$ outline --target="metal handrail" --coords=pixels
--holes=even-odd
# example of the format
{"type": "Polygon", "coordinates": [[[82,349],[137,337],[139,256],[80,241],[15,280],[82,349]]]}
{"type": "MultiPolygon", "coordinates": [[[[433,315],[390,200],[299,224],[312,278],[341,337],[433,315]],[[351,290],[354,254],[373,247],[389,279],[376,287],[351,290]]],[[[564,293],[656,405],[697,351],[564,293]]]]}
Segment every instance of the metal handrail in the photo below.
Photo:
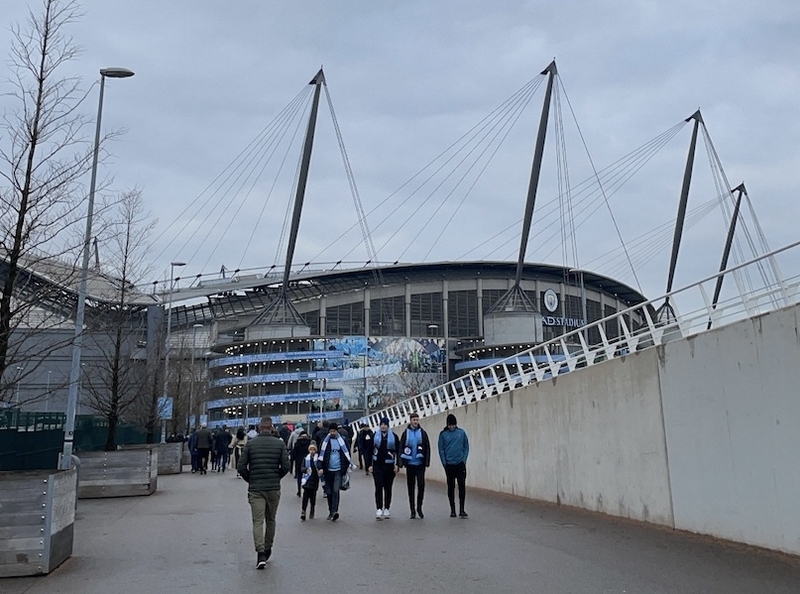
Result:
{"type": "Polygon", "coordinates": [[[713,305],[710,295],[717,278],[759,263],[799,246],[798,241],[661,296],[616,313],[529,349],[525,350],[432,389],[361,418],[356,422],[368,424],[373,430],[377,429],[381,418],[388,417],[391,426],[406,424],[412,411],[424,418],[496,396],[505,392],[588,367],[678,339],[698,334],[745,319],[798,303],[800,275],[776,281],[753,291],[743,292],[740,283],[728,284],[737,288],[736,294],[713,305]],[[656,320],[657,303],[668,302],[673,314],[667,321],[656,320]],[[702,305],[683,313],[677,307],[688,296],[689,303],[698,302],[702,305]],[[600,337],[600,342],[588,344],[586,338],[594,329],[600,337]],[[626,320],[633,320],[638,316],[645,323],[638,328],[631,328],[626,320]],[[617,327],[617,336],[609,336],[605,328],[617,327]],[[544,357],[544,364],[536,361],[544,357]]]}

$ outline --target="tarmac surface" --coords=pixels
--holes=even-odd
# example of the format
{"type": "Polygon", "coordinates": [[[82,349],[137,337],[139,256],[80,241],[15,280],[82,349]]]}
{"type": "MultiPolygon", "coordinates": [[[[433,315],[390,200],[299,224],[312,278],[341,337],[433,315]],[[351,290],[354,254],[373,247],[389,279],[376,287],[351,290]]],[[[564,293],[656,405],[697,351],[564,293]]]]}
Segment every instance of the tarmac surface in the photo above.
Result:
{"type": "Polygon", "coordinates": [[[326,521],[326,500],[318,493],[317,519],[300,522],[300,502],[290,477],[284,478],[275,545],[266,570],[256,570],[245,484],[231,471],[200,476],[189,473],[158,477],[158,491],[149,497],[79,500],[73,556],[47,577],[0,579],[0,593],[7,594],[135,594],[195,592],[337,592],[380,594],[508,592],[554,594],[640,593],[644,594],[703,593],[797,594],[800,590],[800,559],[572,509],[468,489],[467,503],[468,519],[450,518],[444,485],[428,480],[424,519],[410,520],[403,473],[396,479],[391,520],[375,521],[372,478],[354,470],[351,489],[342,494],[339,522],[326,521]]]}

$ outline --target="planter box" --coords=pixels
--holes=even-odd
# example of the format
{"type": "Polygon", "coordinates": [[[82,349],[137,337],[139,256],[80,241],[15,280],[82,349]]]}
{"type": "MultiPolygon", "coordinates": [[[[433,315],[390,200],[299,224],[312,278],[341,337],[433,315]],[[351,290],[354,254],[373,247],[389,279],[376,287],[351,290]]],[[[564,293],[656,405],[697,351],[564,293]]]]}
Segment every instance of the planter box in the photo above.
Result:
{"type": "Polygon", "coordinates": [[[71,556],[73,548],[77,479],[77,471],[72,469],[67,471],[48,470],[0,472],[0,565],[0,577],[26,576],[47,574],[71,556]]]}
{"type": "Polygon", "coordinates": [[[156,491],[158,470],[158,451],[154,449],[141,449],[139,450],[123,450],[108,452],[84,452],[79,454],[80,461],[78,485],[78,498],[99,498],[149,495],[156,491]]]}
{"type": "Polygon", "coordinates": [[[182,456],[182,464],[185,465],[191,465],[191,453],[188,447],[188,443],[187,442],[184,446],[182,456]]]}
{"type": "Polygon", "coordinates": [[[126,451],[148,449],[157,451],[158,455],[158,475],[177,474],[182,472],[182,461],[183,443],[160,443],[158,444],[141,444],[125,445],[121,446],[122,450],[126,451]]]}

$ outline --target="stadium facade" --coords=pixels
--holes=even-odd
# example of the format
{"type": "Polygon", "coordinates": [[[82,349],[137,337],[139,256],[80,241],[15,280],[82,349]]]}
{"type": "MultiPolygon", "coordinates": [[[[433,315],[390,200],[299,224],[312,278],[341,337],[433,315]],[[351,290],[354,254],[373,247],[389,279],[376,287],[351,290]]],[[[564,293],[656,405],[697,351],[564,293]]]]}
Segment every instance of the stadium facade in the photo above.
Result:
{"type": "MultiPolygon", "coordinates": [[[[174,308],[172,328],[191,328],[195,323],[210,324],[211,357],[208,368],[208,417],[210,425],[252,423],[263,414],[290,421],[326,418],[357,418],[366,411],[395,403],[452,378],[534,344],[517,342],[510,344],[487,344],[484,337],[484,317],[514,283],[515,263],[480,261],[401,265],[293,274],[288,297],[301,316],[305,326],[274,327],[268,334],[254,331],[253,323],[276,297],[279,283],[258,275],[228,279],[202,304],[174,308]]],[[[545,341],[643,302],[645,298],[631,287],[602,275],[543,264],[525,264],[521,288],[542,313],[542,337],[545,341]]],[[[213,290],[217,281],[206,281],[184,291],[184,297],[213,290]]],[[[607,336],[616,336],[620,330],[611,323],[605,328],[607,336]]],[[[590,343],[599,342],[596,328],[584,338],[590,343]]],[[[643,322],[635,318],[627,321],[633,329],[643,322]]]]}

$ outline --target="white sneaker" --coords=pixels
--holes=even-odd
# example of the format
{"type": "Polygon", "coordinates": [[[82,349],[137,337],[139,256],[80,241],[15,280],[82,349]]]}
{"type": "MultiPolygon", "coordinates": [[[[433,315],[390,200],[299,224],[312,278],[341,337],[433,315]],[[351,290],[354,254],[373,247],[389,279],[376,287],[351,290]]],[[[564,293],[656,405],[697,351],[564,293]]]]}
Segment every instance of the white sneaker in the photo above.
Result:
{"type": "Polygon", "coordinates": [[[390,510],[387,508],[388,509],[383,509],[383,518],[385,519],[389,519],[391,516],[390,510]]]}
{"type": "Polygon", "coordinates": [[[377,509],[376,512],[376,520],[382,520],[383,518],[383,510],[381,509],[377,509]]]}

